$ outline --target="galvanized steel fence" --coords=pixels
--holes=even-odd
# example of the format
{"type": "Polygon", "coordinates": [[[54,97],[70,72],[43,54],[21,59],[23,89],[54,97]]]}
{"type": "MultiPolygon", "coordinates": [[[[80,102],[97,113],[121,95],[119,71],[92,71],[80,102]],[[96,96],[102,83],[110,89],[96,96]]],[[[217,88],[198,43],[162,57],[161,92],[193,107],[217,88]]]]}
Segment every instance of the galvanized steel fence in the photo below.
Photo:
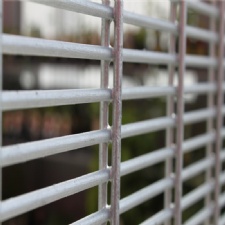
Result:
{"type": "Polygon", "coordinates": [[[225,109],[223,96],[225,88],[224,81],[224,28],[225,24],[224,11],[225,1],[206,2],[198,1],[171,1],[169,21],[156,19],[123,10],[123,0],[115,0],[114,8],[110,7],[110,0],[104,0],[99,4],[84,0],[31,0],[34,2],[78,13],[87,14],[102,19],[102,46],[97,46],[4,34],[1,37],[1,54],[74,58],[101,60],[101,87],[96,89],[45,91],[1,91],[1,111],[8,111],[12,110],[99,102],[101,106],[100,115],[100,129],[83,133],[38,141],[1,147],[0,162],[2,168],[31,160],[93,145],[99,144],[99,170],[74,179],[5,200],[0,201],[0,221],[5,221],[16,216],[95,186],[99,186],[99,209],[100,210],[72,224],[104,224],[108,221],[115,225],[120,223],[120,215],[158,195],[164,193],[164,209],[143,222],[142,225],[165,224],[182,225],[182,212],[200,200],[205,199],[204,208],[183,223],[187,225],[202,224],[225,224],[225,215],[220,212],[225,205],[225,195],[222,191],[222,187],[225,183],[225,174],[222,170],[222,164],[225,159],[225,150],[222,150],[225,131],[223,120],[225,109]],[[123,68],[123,62],[139,63],[168,66],[169,84],[164,87],[147,87],[121,88],[123,68]],[[170,40],[168,53],[123,48],[123,23],[154,30],[170,32],[170,40]],[[164,96],[167,100],[167,115],[163,117],[121,125],[122,110],[122,101],[137,99],[159,98],[164,96]],[[166,148],[156,150],[121,163],[121,139],[152,132],[161,130],[166,130],[166,148]],[[120,185],[121,177],[154,165],[160,162],[165,162],[165,177],[150,185],[120,200],[120,185]],[[184,86],[184,78],[186,67],[208,69],[207,82],[203,82],[190,86],[184,86]],[[207,108],[185,113],[184,94],[207,95],[207,108]],[[187,37],[207,42],[209,46],[209,56],[186,54],[186,45],[187,37]],[[187,12],[189,8],[199,13],[209,17],[210,29],[208,30],[187,25],[187,12]],[[189,124],[193,124],[201,121],[207,121],[207,132],[184,141],[184,127],[189,124]],[[203,146],[206,150],[206,157],[186,167],[183,167],[183,155],[203,146]],[[205,182],[184,196],[182,190],[183,182],[205,172],[205,182]],[[109,76],[109,65],[112,61],[114,69],[114,80],[112,89],[108,88],[109,76]],[[110,47],[110,22],[114,20],[114,46],[110,47]],[[113,119],[112,126],[108,126],[109,102],[113,105],[113,119]],[[112,142],[112,164],[108,165],[108,142],[112,142]],[[109,206],[107,198],[108,183],[112,184],[110,190],[111,201],[109,206]],[[174,73],[178,70],[178,85],[174,86],[174,73]],[[177,39],[179,44],[177,53],[175,44],[177,39]],[[179,21],[175,20],[179,10],[179,21]]]}

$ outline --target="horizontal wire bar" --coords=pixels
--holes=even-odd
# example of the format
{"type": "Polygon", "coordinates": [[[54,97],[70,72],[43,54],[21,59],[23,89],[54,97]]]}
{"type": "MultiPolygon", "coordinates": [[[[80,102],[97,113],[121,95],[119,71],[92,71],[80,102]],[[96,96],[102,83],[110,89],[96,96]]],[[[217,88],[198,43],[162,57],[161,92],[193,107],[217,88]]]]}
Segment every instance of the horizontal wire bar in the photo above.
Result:
{"type": "Polygon", "coordinates": [[[187,68],[188,66],[190,67],[203,68],[201,67],[206,68],[213,68],[217,66],[217,62],[216,58],[212,58],[205,56],[190,55],[186,55],[185,57],[185,61],[187,68]]]}
{"type": "Polygon", "coordinates": [[[211,156],[211,157],[206,158],[198,161],[192,164],[185,168],[182,172],[182,180],[185,181],[197,175],[202,172],[204,172],[207,168],[212,167],[215,162],[215,157],[211,156]]]}
{"type": "Polygon", "coordinates": [[[157,196],[157,195],[162,193],[166,188],[169,188],[173,186],[173,180],[169,178],[165,178],[154,183],[126,197],[121,200],[120,201],[120,214],[121,214],[141,204],[151,198],[157,196]]]}
{"type": "Polygon", "coordinates": [[[214,206],[212,205],[210,205],[206,207],[201,210],[185,222],[184,225],[197,225],[201,224],[208,218],[213,214],[214,206]]]}
{"type": "Polygon", "coordinates": [[[111,137],[111,130],[97,130],[99,131],[94,131],[83,133],[48,139],[26,143],[2,147],[2,151],[0,159],[0,163],[2,167],[12,165],[18,163],[24,162],[26,161],[43,157],[76,149],[85,147],[109,141],[111,137]]]}
{"type": "Polygon", "coordinates": [[[48,204],[50,203],[66,197],[82,191],[87,189],[98,185],[109,180],[110,176],[110,170],[101,170],[103,171],[98,171],[70,180],[57,184],[28,193],[2,201],[0,211],[0,221],[4,221],[11,218],[29,211],[48,204]]]}
{"type": "MultiPolygon", "coordinates": [[[[3,111],[19,109],[23,109],[54,106],[90,103],[104,101],[112,101],[112,90],[108,89],[74,89],[72,90],[49,90],[45,91],[41,90],[33,91],[4,91],[2,94],[2,107],[3,111]]],[[[175,88],[171,87],[136,87],[132,88],[127,88],[123,89],[122,98],[124,100],[139,99],[164,96],[175,94],[175,88]]]]}
{"type": "Polygon", "coordinates": [[[208,16],[215,17],[213,18],[218,18],[219,16],[219,10],[214,6],[210,4],[207,4],[201,1],[197,0],[188,0],[187,2],[187,6],[191,9],[198,11],[196,12],[202,13],[208,16]]]}
{"type": "MultiPolygon", "coordinates": [[[[42,56],[57,57],[76,58],[81,58],[99,60],[112,60],[113,57],[112,48],[99,46],[90,45],[73,43],[35,38],[31,38],[14,35],[7,35],[2,35],[3,53],[8,54],[18,54],[23,55],[42,56]]],[[[123,49],[123,56],[124,62],[129,62],[152,63],[157,63],[162,64],[175,63],[177,57],[166,53],[163,53],[137,50],[123,49]]]]}
{"type": "Polygon", "coordinates": [[[6,54],[14,54],[34,56],[39,56],[43,57],[44,56],[53,57],[76,58],[88,59],[99,60],[112,60],[112,49],[108,47],[99,46],[82,44],[66,42],[61,41],[49,40],[38,38],[33,38],[15,35],[11,35],[3,34],[2,37],[2,52],[6,54]]]}
{"type": "Polygon", "coordinates": [[[178,33],[177,29],[178,31],[177,25],[170,22],[166,20],[159,19],[148,17],[150,16],[145,16],[135,13],[127,11],[124,11],[124,23],[133,25],[149,29],[153,29],[163,31],[170,32],[176,34],[178,33]]]}
{"type": "Polygon", "coordinates": [[[211,132],[204,134],[196,136],[196,137],[188,139],[183,142],[183,153],[187,153],[195,149],[205,146],[207,144],[212,143],[215,139],[215,132],[211,132]]]}
{"type": "MultiPolygon", "coordinates": [[[[163,65],[174,64],[175,66],[179,65],[176,63],[178,62],[177,55],[175,55],[167,53],[156,52],[150,51],[137,50],[127,49],[123,49],[123,56],[124,62],[141,63],[154,64],[163,65]]],[[[185,55],[185,62],[187,67],[202,68],[215,68],[217,65],[217,60],[214,58],[212,58],[205,56],[189,55],[185,55]]]]}
{"type": "Polygon", "coordinates": [[[46,90],[36,91],[4,91],[2,94],[2,110],[4,111],[8,110],[23,109],[31,108],[46,107],[77,104],[97,102],[111,100],[112,98],[112,91],[109,89],[84,89],[86,90],[78,89],[71,90],[50,90],[44,91],[46,90]]]}
{"type": "Polygon", "coordinates": [[[159,118],[142,121],[124,125],[121,128],[121,134],[122,138],[125,138],[143,134],[164,129],[167,127],[173,127],[175,124],[175,120],[169,117],[161,117],[163,118],[159,118]]]}
{"type": "Polygon", "coordinates": [[[143,50],[124,49],[123,50],[123,58],[124,62],[140,63],[155,64],[164,65],[169,64],[173,64],[177,63],[177,56],[171,54],[159,52],[143,50]]]}
{"type": "MultiPolygon", "coordinates": [[[[204,83],[200,83],[192,85],[186,86],[184,86],[184,93],[187,94],[194,94],[211,93],[215,93],[216,89],[216,85],[212,83],[207,83],[208,82],[204,83]]],[[[225,88],[224,89],[225,91],[225,88]]]]}
{"type": "Polygon", "coordinates": [[[216,112],[215,108],[207,108],[205,109],[197,110],[186,113],[185,113],[183,122],[184,120],[185,125],[192,123],[201,121],[206,120],[206,119],[215,117],[216,113],[216,112]]]}
{"type": "Polygon", "coordinates": [[[146,86],[142,86],[140,87],[124,88],[122,91],[122,100],[129,100],[140,99],[156,97],[161,97],[175,94],[175,87],[168,87],[170,86],[164,87],[156,87],[146,86]]]}
{"type": "Polygon", "coordinates": [[[148,153],[132,159],[126,161],[121,163],[121,176],[123,176],[145,168],[163,161],[166,158],[170,158],[174,156],[174,150],[173,150],[169,148],[165,148],[163,149],[157,150],[153,152],[148,153]]]}
{"type": "Polygon", "coordinates": [[[173,214],[172,209],[164,209],[157,213],[153,215],[153,216],[141,223],[139,224],[142,225],[154,225],[161,224],[166,221],[170,219],[171,218],[173,214]]]}
{"type": "Polygon", "coordinates": [[[181,201],[182,208],[183,212],[185,210],[192,205],[198,201],[213,190],[214,186],[214,182],[212,181],[201,185],[189,193],[184,196],[181,201]]]}
{"type": "Polygon", "coordinates": [[[188,37],[200,40],[210,42],[214,42],[212,43],[218,42],[218,35],[216,33],[209,30],[199,28],[190,26],[186,26],[186,32],[188,37]]]}
{"type": "MultiPolygon", "coordinates": [[[[113,49],[109,47],[106,47],[94,45],[81,44],[58,41],[53,40],[49,40],[38,38],[33,38],[14,35],[10,35],[4,34],[2,37],[2,49],[4,54],[14,54],[34,56],[64,57],[69,58],[82,58],[96,60],[113,60],[113,49]]],[[[177,56],[171,54],[158,52],[138,50],[123,49],[123,62],[129,62],[153,64],[165,65],[170,64],[177,64],[177,56]]],[[[185,58],[187,67],[188,66],[200,68],[199,67],[207,68],[214,67],[218,64],[217,63],[216,59],[207,57],[192,55],[187,55],[185,58]]]]}
{"type": "MultiPolygon", "coordinates": [[[[49,90],[15,91],[2,91],[2,110],[4,111],[20,109],[25,109],[43,107],[56,106],[77,104],[90,103],[104,101],[112,101],[112,89],[74,89],[68,90],[49,90]]],[[[124,88],[122,91],[122,99],[125,100],[143,99],[146,98],[161,97],[170,95],[174,95],[176,92],[176,87],[160,87],[140,86],[142,87],[124,88]]],[[[215,92],[216,88],[214,84],[206,83],[203,83],[185,87],[184,92],[186,94],[190,93],[195,94],[199,94],[211,92],[215,92]]]]}
{"type": "Polygon", "coordinates": [[[103,209],[101,210],[96,212],[75,222],[70,224],[71,225],[97,225],[102,224],[107,221],[110,217],[110,213],[109,209],[103,209]]]}
{"type": "MultiPolygon", "coordinates": [[[[40,39],[41,38],[31,38],[13,35],[8,35],[4,34],[2,37],[3,49],[3,53],[8,54],[19,54],[23,55],[44,56],[57,57],[76,58],[80,58],[100,60],[111,60],[113,56],[112,55],[112,49],[108,47],[97,46],[91,45],[72,43],[59,41],[40,39]]],[[[177,57],[166,53],[162,53],[136,50],[124,49],[123,52],[124,62],[130,62],[153,63],[158,63],[163,64],[174,63],[177,57]]]]}

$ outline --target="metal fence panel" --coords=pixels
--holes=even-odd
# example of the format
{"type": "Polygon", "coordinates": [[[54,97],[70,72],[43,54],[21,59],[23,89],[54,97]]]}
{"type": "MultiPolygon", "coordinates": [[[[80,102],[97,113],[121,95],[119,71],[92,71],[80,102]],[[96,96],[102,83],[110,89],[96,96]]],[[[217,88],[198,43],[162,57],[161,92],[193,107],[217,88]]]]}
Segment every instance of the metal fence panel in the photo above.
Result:
{"type": "MultiPolygon", "coordinates": [[[[22,109],[27,109],[91,103],[100,103],[100,129],[83,133],[0,147],[0,164],[1,170],[6,167],[36,159],[93,145],[99,144],[99,170],[85,175],[44,188],[0,201],[0,218],[1,222],[87,189],[98,186],[98,211],[72,224],[111,224],[116,225],[120,224],[120,215],[164,192],[164,208],[141,223],[142,225],[165,224],[186,225],[203,224],[225,224],[225,216],[220,213],[225,204],[225,195],[222,191],[222,187],[225,183],[225,174],[222,170],[222,164],[225,160],[225,151],[222,146],[225,135],[223,120],[225,114],[224,95],[225,88],[224,77],[224,47],[225,5],[224,1],[215,1],[211,3],[191,0],[171,1],[170,20],[157,19],[124,10],[123,5],[123,0],[115,0],[114,8],[110,6],[110,0],[102,0],[102,4],[95,3],[87,0],[29,0],[33,2],[56,8],[102,18],[101,39],[101,46],[82,44],[5,34],[1,34],[0,57],[0,71],[2,75],[2,55],[44,56],[51,57],[89,59],[101,61],[101,85],[99,89],[16,91],[1,91],[1,112],[22,109]],[[163,87],[141,87],[122,88],[123,62],[168,66],[168,85],[163,87]],[[168,53],[123,48],[123,24],[129,24],[148,29],[169,32],[170,36],[168,53]],[[165,116],[141,121],[135,121],[126,125],[121,125],[122,111],[122,102],[127,100],[158,98],[163,96],[166,100],[167,112],[165,116]],[[121,140],[139,135],[146,134],[161,130],[166,131],[166,140],[165,147],[136,157],[121,163],[121,140]],[[149,185],[124,198],[120,199],[121,177],[154,165],[161,162],[165,163],[164,178],[149,185]],[[207,108],[185,112],[184,94],[207,95],[207,108]],[[206,81],[197,83],[191,86],[184,86],[184,79],[186,67],[207,69],[206,81]],[[187,38],[205,41],[209,47],[209,55],[193,55],[186,52],[187,38]],[[209,17],[209,29],[198,28],[187,24],[189,9],[209,17]],[[188,139],[184,138],[185,126],[199,122],[206,122],[206,133],[188,139]],[[183,162],[185,154],[192,152],[201,147],[206,147],[205,157],[185,167],[183,162]],[[204,182],[188,193],[183,194],[183,183],[201,173],[205,174],[204,182]],[[204,207],[183,223],[183,211],[204,199],[204,207]],[[110,22],[114,20],[114,47],[110,47],[110,22]],[[113,61],[113,88],[109,88],[109,65],[113,61]],[[112,142],[112,164],[108,165],[108,145],[112,142]],[[112,103],[112,127],[109,126],[109,103],[112,103]],[[108,183],[111,184],[110,193],[111,200],[109,205],[108,198],[108,183]],[[175,71],[178,71],[178,83],[175,87],[175,71]],[[177,14],[179,8],[179,23],[176,22],[177,14]],[[176,39],[179,44],[177,51],[176,47],[176,39]],[[215,27],[219,21],[219,29],[215,27]]],[[[2,116],[0,112],[0,121],[2,116]]]]}

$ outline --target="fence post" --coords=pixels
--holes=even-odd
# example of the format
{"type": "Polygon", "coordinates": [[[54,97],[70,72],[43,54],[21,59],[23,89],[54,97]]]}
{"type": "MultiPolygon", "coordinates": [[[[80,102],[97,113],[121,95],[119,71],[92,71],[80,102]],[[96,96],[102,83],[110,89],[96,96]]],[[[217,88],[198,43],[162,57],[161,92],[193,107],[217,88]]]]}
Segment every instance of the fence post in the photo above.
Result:
{"type": "Polygon", "coordinates": [[[182,189],[182,179],[183,155],[182,150],[184,131],[183,117],[184,111],[184,80],[185,66],[186,44],[186,29],[187,9],[186,0],[179,2],[180,6],[180,12],[179,35],[179,55],[178,53],[179,60],[178,58],[179,66],[178,76],[177,99],[177,113],[176,124],[177,122],[176,131],[176,152],[175,157],[176,161],[175,176],[175,220],[175,225],[179,225],[182,224],[182,211],[181,207],[182,189]]]}
{"type": "Polygon", "coordinates": [[[114,32],[114,69],[113,92],[113,116],[112,139],[112,169],[111,173],[112,178],[111,199],[111,225],[119,225],[119,213],[120,191],[120,172],[121,150],[121,128],[122,106],[121,92],[122,90],[122,78],[123,58],[122,54],[123,48],[123,0],[115,0],[114,13],[114,21],[115,25],[114,32]]]}
{"type": "Polygon", "coordinates": [[[223,104],[223,94],[222,83],[224,79],[224,67],[223,63],[224,55],[224,27],[225,25],[224,20],[225,12],[224,14],[225,6],[225,2],[223,1],[219,1],[219,33],[218,55],[218,63],[217,84],[217,97],[216,101],[217,105],[216,122],[216,131],[215,152],[215,205],[214,220],[214,224],[218,224],[219,223],[220,211],[219,199],[220,191],[220,177],[221,167],[220,156],[222,144],[221,129],[223,125],[223,120],[222,109],[221,111],[223,104]]]}

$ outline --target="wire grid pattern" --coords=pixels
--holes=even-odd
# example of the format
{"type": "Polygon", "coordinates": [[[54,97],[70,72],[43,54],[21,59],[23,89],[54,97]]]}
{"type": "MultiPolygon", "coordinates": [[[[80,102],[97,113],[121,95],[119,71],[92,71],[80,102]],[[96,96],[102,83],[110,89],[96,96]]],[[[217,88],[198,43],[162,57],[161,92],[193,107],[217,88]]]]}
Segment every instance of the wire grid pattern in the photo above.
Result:
{"type": "Polygon", "coordinates": [[[34,2],[66,10],[102,18],[102,45],[98,46],[41,39],[4,34],[1,38],[1,48],[2,54],[90,59],[101,60],[101,87],[97,89],[47,91],[2,91],[1,96],[1,111],[42,107],[100,102],[100,129],[83,133],[15,145],[6,146],[1,148],[0,161],[1,168],[52,155],[93,145],[99,144],[99,170],[89,174],[15,197],[1,201],[0,206],[0,221],[3,222],[16,216],[95,186],[99,186],[98,203],[100,210],[72,224],[104,224],[108,221],[115,225],[120,224],[119,215],[164,192],[164,209],[143,222],[142,225],[165,224],[182,225],[182,212],[193,205],[199,200],[204,199],[204,208],[186,221],[184,225],[205,224],[225,224],[225,215],[221,214],[221,210],[225,205],[225,194],[221,192],[221,188],[225,183],[225,173],[221,171],[223,162],[225,158],[225,150],[222,150],[222,142],[225,135],[225,129],[223,125],[223,118],[225,111],[223,96],[225,86],[223,82],[224,76],[224,1],[216,1],[210,4],[199,1],[171,1],[170,21],[156,19],[123,10],[123,0],[115,0],[114,8],[110,7],[110,0],[104,0],[99,4],[84,0],[44,0],[31,0],[34,2]],[[169,84],[165,87],[147,87],[121,88],[123,62],[142,63],[161,65],[168,65],[169,84]],[[123,49],[123,23],[169,32],[170,36],[169,52],[165,53],[128,49],[123,49]],[[163,96],[167,98],[167,115],[163,117],[121,125],[122,110],[122,101],[136,99],[158,98],[163,96]],[[166,129],[166,147],[121,163],[121,139],[152,132],[166,129]],[[120,183],[121,177],[153,165],[160,162],[165,162],[165,177],[158,181],[120,200],[120,183]],[[184,75],[187,67],[208,69],[208,82],[200,83],[190,86],[184,86],[184,75]],[[187,93],[207,95],[207,108],[189,112],[185,112],[184,97],[187,93]],[[186,54],[186,43],[187,37],[207,42],[209,46],[209,56],[193,55],[186,54]],[[209,17],[210,29],[208,30],[187,25],[187,12],[188,8],[209,17]],[[207,121],[207,133],[184,140],[184,126],[195,123],[201,121],[207,121]],[[204,146],[206,147],[206,157],[188,166],[183,169],[183,158],[185,154],[204,146]],[[205,182],[184,196],[182,192],[183,182],[205,171],[205,182]],[[108,89],[109,63],[114,61],[114,81],[112,89],[108,89]],[[110,41],[110,22],[114,20],[114,47],[109,47],[110,41]],[[113,118],[112,127],[108,126],[109,102],[113,104],[113,118]],[[112,165],[108,165],[108,142],[112,142],[112,165]],[[111,183],[111,205],[107,201],[107,182],[111,183]],[[174,87],[174,72],[178,69],[178,86],[174,87]],[[174,50],[177,36],[179,44],[179,51],[174,50]],[[177,6],[179,10],[179,22],[176,23],[177,6]],[[173,106],[176,95],[176,107],[173,106]],[[218,21],[219,28],[215,29],[218,21]],[[172,165],[175,158],[175,166],[172,165]],[[218,49],[218,58],[216,54],[218,49]]]}

